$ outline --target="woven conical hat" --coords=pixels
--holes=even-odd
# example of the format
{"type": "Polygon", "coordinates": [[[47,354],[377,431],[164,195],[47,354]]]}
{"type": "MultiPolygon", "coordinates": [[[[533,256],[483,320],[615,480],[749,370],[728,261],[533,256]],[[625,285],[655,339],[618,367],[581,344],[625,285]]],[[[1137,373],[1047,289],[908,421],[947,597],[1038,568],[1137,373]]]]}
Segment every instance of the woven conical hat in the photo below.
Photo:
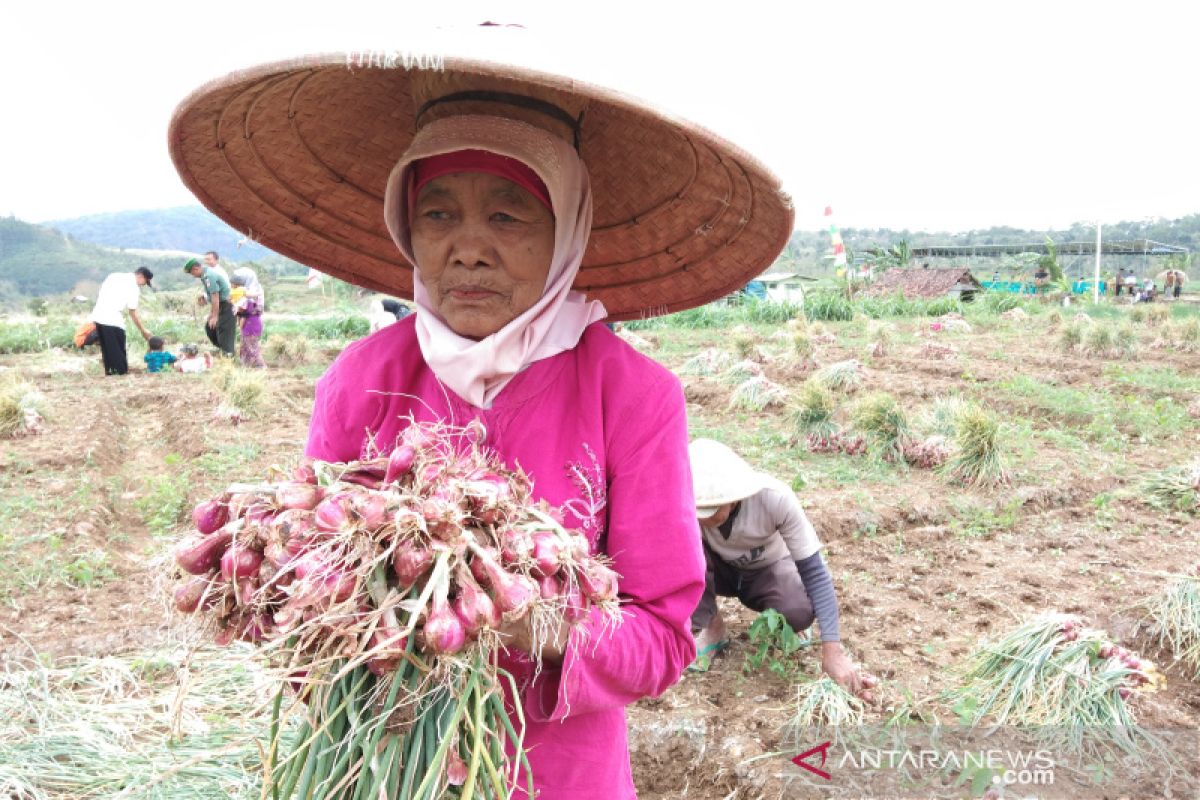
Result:
{"type": "Polygon", "coordinates": [[[698,518],[702,519],[712,516],[721,506],[743,500],[766,488],[770,480],[770,476],[756,470],[725,444],[709,439],[696,439],[688,446],[698,518]]]}
{"type": "Polygon", "coordinates": [[[592,236],[574,287],[604,302],[612,319],[631,319],[699,306],[736,290],[771,264],[786,242],[794,223],[791,205],[774,175],[746,153],[704,129],[670,117],[630,97],[562,77],[495,63],[447,57],[432,70],[415,63],[375,64],[338,54],[310,56],[236,72],[197,89],[177,107],[169,128],[169,150],[182,179],[208,209],[244,235],[299,262],[362,287],[412,299],[413,272],[392,241],[384,224],[383,199],[388,174],[407,148],[419,124],[446,114],[483,112],[524,119],[577,142],[595,193],[592,236]],[[465,92],[481,93],[484,99],[437,102],[465,92]],[[526,106],[495,100],[533,98],[526,106]]]}

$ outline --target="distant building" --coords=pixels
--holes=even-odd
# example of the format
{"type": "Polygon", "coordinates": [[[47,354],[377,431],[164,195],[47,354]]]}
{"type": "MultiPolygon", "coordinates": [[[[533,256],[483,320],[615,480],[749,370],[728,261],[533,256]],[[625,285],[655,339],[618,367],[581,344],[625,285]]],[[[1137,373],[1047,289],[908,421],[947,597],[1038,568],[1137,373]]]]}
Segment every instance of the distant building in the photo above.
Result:
{"type": "Polygon", "coordinates": [[[901,294],[907,298],[934,298],[946,296],[956,296],[965,301],[972,300],[976,292],[982,291],[984,287],[971,273],[969,269],[962,267],[948,268],[893,268],[878,276],[872,284],[867,287],[865,293],[872,296],[901,294]]]}
{"type": "Polygon", "coordinates": [[[805,292],[803,282],[813,280],[794,273],[767,273],[759,276],[756,280],[765,285],[766,299],[780,303],[786,302],[796,304],[803,304],[805,292]]]}

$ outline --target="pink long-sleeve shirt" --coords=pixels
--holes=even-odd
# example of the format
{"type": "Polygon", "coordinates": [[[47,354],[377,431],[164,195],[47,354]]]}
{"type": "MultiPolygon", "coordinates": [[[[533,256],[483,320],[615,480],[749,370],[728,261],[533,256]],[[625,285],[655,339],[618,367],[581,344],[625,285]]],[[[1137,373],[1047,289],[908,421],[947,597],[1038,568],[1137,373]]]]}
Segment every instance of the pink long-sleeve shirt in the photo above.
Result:
{"type": "Polygon", "coordinates": [[[624,706],[643,697],[659,695],[675,682],[696,654],[689,621],[704,587],[704,566],[688,461],[685,404],[677,378],[666,369],[637,352],[599,323],[588,327],[576,348],[532,364],[507,385],[488,410],[475,408],[442,386],[422,359],[411,316],[349,346],[318,382],[306,453],[313,458],[340,462],[359,458],[370,439],[386,451],[411,417],[419,421],[439,419],[462,425],[477,417],[488,432],[484,443],[510,467],[520,466],[532,477],[535,496],[567,510],[566,523],[586,533],[594,549],[613,558],[625,617],[617,628],[602,631],[598,615],[583,623],[587,637],[574,636],[560,668],[544,668],[535,679],[532,662],[522,654],[502,655],[500,662],[516,679],[526,720],[525,744],[540,800],[621,800],[635,797],[628,752],[624,706]]]}

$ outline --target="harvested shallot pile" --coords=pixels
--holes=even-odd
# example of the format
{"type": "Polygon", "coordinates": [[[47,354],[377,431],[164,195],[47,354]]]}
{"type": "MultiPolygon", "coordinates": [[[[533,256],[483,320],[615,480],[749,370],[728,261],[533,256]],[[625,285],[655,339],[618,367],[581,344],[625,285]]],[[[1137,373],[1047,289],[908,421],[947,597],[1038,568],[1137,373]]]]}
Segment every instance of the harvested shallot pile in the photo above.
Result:
{"type": "Polygon", "coordinates": [[[497,663],[510,626],[528,626],[533,652],[595,612],[610,624],[619,624],[616,572],[591,552],[585,535],[566,528],[558,510],[532,500],[532,483],[523,473],[506,469],[482,448],[484,429],[476,422],[462,429],[439,424],[411,424],[390,454],[351,463],[306,462],[287,480],[234,486],[194,510],[195,533],[177,544],[176,563],[192,577],[177,587],[174,600],[179,611],[197,614],[219,644],[238,639],[257,643],[280,676],[265,773],[270,797],[340,798],[509,797],[522,764],[531,797],[532,781],[521,748],[521,725],[506,713],[503,690],[512,679],[497,663]],[[299,726],[284,724],[299,713],[299,726]]]}
{"type": "Polygon", "coordinates": [[[1190,574],[1175,576],[1161,591],[1144,601],[1143,605],[1147,612],[1147,620],[1151,637],[1170,652],[1176,661],[1180,662],[1192,671],[1194,679],[1200,680],[1200,563],[1193,568],[1190,574]]]}
{"type": "Polygon", "coordinates": [[[1157,691],[1166,681],[1153,663],[1114,643],[1106,632],[1088,627],[1078,616],[1049,613],[1030,619],[996,640],[982,644],[975,653],[961,689],[946,693],[967,724],[977,725],[986,720],[997,725],[1025,726],[1069,753],[1115,750],[1136,754],[1148,741],[1138,725],[1131,704],[1138,694],[1157,691]]]}

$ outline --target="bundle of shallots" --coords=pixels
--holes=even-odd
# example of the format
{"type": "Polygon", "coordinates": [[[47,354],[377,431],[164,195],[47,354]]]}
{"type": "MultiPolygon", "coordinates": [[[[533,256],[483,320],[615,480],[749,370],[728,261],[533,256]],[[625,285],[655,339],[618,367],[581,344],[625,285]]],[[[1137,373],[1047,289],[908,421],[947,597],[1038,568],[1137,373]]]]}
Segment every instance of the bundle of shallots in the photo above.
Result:
{"type": "Polygon", "coordinates": [[[616,572],[591,552],[586,536],[565,527],[559,511],[531,500],[531,482],[523,473],[506,469],[480,446],[485,433],[477,421],[462,429],[433,423],[410,424],[389,454],[350,463],[305,462],[287,481],[236,485],[193,510],[196,532],[177,544],[176,563],[192,576],[175,590],[177,609],[199,615],[220,644],[240,640],[258,643],[280,673],[266,773],[271,797],[340,798],[509,797],[523,762],[531,797],[532,787],[518,729],[506,712],[501,683],[512,679],[496,663],[509,626],[528,626],[532,653],[595,613],[611,624],[619,621],[616,572]],[[284,725],[290,712],[302,714],[299,725],[284,725]],[[288,685],[297,696],[285,705],[288,685]]]}
{"type": "Polygon", "coordinates": [[[905,443],[903,447],[903,458],[911,466],[924,469],[933,469],[939,467],[950,458],[950,450],[943,436],[935,435],[922,440],[912,440],[905,443]]]}
{"type": "Polygon", "coordinates": [[[862,436],[848,434],[836,431],[827,435],[809,434],[806,441],[810,451],[814,453],[825,453],[832,454],[843,453],[849,455],[861,455],[866,453],[866,443],[862,436]]]}

